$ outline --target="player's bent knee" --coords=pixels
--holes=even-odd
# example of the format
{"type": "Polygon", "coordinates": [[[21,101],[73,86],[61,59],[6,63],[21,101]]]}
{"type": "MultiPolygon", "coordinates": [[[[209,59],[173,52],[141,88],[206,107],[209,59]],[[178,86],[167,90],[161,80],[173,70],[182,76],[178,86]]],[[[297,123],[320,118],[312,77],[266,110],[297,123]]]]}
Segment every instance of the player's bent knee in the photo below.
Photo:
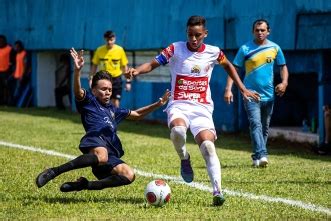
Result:
{"type": "Polygon", "coordinates": [[[126,170],[123,175],[130,181],[131,184],[135,179],[135,175],[134,171],[130,168],[131,169],[126,170]]]}
{"type": "Polygon", "coordinates": [[[102,165],[107,163],[108,161],[108,152],[106,148],[102,147],[98,147],[91,149],[90,154],[94,154],[98,157],[99,165],[102,165]]]}
{"type": "Polygon", "coordinates": [[[119,175],[126,177],[130,182],[131,184],[135,179],[135,175],[134,171],[131,167],[126,164],[121,164],[119,165],[114,168],[114,172],[119,175]]]}
{"type": "Polygon", "coordinates": [[[101,152],[102,153],[98,152],[93,152],[95,153],[92,153],[96,155],[98,159],[99,165],[103,165],[107,163],[108,159],[108,154],[105,154],[101,152]]]}
{"type": "Polygon", "coordinates": [[[130,183],[134,182],[135,178],[135,174],[134,173],[129,177],[128,178],[130,182],[130,183]]]}
{"type": "Polygon", "coordinates": [[[97,154],[98,159],[99,161],[99,165],[103,165],[107,163],[108,161],[108,155],[102,155],[104,154],[99,155],[97,154]]]}
{"type": "Polygon", "coordinates": [[[187,128],[184,126],[174,126],[171,130],[170,137],[172,140],[185,139],[186,139],[186,134],[187,128]]]}

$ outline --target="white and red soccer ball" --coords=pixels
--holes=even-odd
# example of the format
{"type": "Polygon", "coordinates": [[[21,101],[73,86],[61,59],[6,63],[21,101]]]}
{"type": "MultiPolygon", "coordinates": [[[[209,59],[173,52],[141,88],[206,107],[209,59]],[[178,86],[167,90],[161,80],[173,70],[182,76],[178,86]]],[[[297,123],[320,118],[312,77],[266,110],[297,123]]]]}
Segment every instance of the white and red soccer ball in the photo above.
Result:
{"type": "Polygon", "coordinates": [[[154,180],[147,184],[144,194],[146,199],[148,203],[154,206],[162,206],[166,204],[170,201],[171,194],[171,190],[169,186],[164,180],[158,179],[156,180],[154,180]]]}

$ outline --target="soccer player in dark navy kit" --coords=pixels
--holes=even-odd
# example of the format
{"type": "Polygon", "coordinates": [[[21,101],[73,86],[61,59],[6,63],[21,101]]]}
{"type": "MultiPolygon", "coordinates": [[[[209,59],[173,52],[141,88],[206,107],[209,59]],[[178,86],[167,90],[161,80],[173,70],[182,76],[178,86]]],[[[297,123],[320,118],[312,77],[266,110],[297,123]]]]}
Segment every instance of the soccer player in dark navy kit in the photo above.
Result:
{"type": "Polygon", "coordinates": [[[136,177],[132,168],[120,159],[124,153],[120,140],[117,135],[117,126],[122,120],[127,119],[137,120],[142,118],[159,107],[167,103],[171,92],[167,90],[164,94],[157,102],[133,111],[127,109],[114,107],[111,103],[112,86],[110,74],[106,71],[100,71],[95,74],[92,80],[91,92],[81,88],[80,77],[82,68],[84,64],[83,51],[77,52],[72,48],[70,52],[75,64],[74,75],[74,91],[78,111],[81,115],[82,123],[86,132],[80,142],[79,148],[83,154],[72,160],[60,166],[47,169],[38,175],[36,179],[36,183],[39,188],[43,186],[56,177],[65,172],[76,169],[88,167],[92,167],[92,171],[98,180],[96,181],[88,181],[85,177],[81,177],[75,182],[67,182],[62,184],[60,188],[62,192],[78,191],[83,190],[99,190],[110,187],[114,187],[131,184],[136,177]]]}

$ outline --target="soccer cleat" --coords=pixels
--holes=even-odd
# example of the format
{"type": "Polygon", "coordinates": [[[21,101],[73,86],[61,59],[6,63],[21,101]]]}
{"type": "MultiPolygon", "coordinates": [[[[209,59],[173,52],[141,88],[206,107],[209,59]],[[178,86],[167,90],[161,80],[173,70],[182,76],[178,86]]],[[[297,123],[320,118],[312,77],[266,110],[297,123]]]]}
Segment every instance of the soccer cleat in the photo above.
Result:
{"type": "Polygon", "coordinates": [[[190,155],[189,158],[185,160],[181,160],[181,175],[185,182],[189,183],[193,181],[194,177],[194,175],[190,160],[190,155]]]}
{"type": "Polygon", "coordinates": [[[259,162],[260,160],[259,166],[264,167],[266,167],[268,163],[268,161],[267,157],[264,157],[260,158],[259,162]]]}
{"type": "Polygon", "coordinates": [[[45,170],[37,176],[36,181],[36,186],[37,184],[38,188],[40,188],[46,184],[51,180],[55,178],[56,176],[55,172],[51,169],[47,169],[45,170]]]}
{"type": "Polygon", "coordinates": [[[217,192],[213,194],[213,205],[216,206],[222,206],[224,204],[225,200],[224,195],[219,192],[217,192]]]}
{"type": "Polygon", "coordinates": [[[80,191],[86,189],[87,189],[88,183],[89,182],[85,177],[81,177],[75,182],[67,182],[62,184],[60,188],[60,191],[63,192],[80,191]]]}

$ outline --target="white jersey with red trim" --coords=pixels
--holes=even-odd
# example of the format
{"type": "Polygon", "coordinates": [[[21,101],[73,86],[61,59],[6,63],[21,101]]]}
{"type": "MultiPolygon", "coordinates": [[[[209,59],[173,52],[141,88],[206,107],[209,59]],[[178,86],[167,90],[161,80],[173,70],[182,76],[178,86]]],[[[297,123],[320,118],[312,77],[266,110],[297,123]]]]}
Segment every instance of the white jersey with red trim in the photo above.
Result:
{"type": "Polygon", "coordinates": [[[224,53],[217,47],[205,44],[202,45],[199,50],[194,52],[189,50],[187,46],[187,42],[175,42],[165,49],[155,58],[159,64],[164,65],[169,63],[171,75],[171,98],[168,103],[167,109],[176,104],[200,105],[207,108],[209,112],[212,112],[214,107],[211,95],[209,83],[214,65],[224,62],[226,59],[224,53]]]}

